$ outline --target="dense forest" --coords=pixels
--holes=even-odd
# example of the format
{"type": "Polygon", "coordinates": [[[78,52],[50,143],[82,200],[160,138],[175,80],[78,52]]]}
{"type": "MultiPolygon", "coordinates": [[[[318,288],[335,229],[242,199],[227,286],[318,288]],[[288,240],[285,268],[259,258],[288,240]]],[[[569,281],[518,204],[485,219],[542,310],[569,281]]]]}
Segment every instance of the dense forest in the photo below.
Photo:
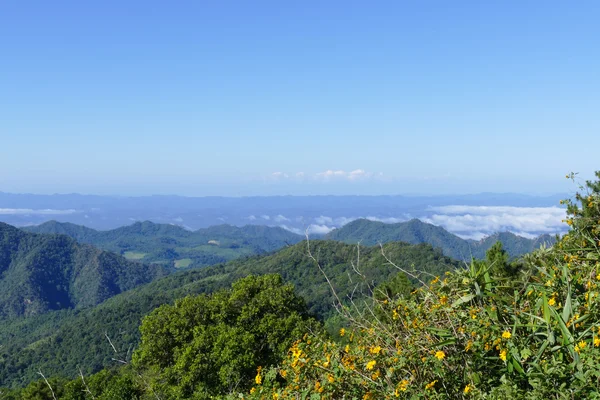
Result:
{"type": "MultiPolygon", "coordinates": [[[[80,366],[86,374],[111,365],[114,355],[105,335],[109,334],[114,345],[125,352],[139,341],[138,327],[143,316],[162,304],[168,304],[185,296],[211,292],[228,287],[237,280],[248,275],[260,275],[276,273],[295,286],[296,292],[306,300],[308,310],[322,321],[333,319],[329,322],[335,325],[334,298],[324,276],[307,253],[307,243],[303,242],[268,256],[258,256],[221,265],[179,272],[116,296],[93,308],[45,314],[31,318],[8,321],[0,326],[0,340],[4,345],[0,350],[0,378],[7,386],[20,385],[37,377],[39,367],[51,375],[75,376],[80,366]]],[[[461,268],[460,264],[427,245],[410,245],[402,243],[390,243],[383,247],[386,256],[394,260],[395,266],[387,264],[379,247],[361,247],[358,254],[358,247],[331,241],[315,241],[310,243],[312,253],[319,259],[319,264],[340,296],[346,300],[351,293],[354,299],[371,295],[371,288],[392,278],[399,272],[398,267],[434,275],[461,268]],[[354,269],[348,261],[353,259],[365,278],[356,280],[354,269]]]]}
{"type": "Polygon", "coordinates": [[[236,258],[258,254],[264,254],[301,241],[303,237],[281,228],[253,225],[238,227],[227,225],[220,225],[198,230],[193,232],[176,225],[156,224],[148,221],[135,223],[131,225],[107,231],[99,231],[73,224],[50,221],[40,225],[22,228],[31,232],[49,234],[62,234],[67,235],[82,243],[91,244],[101,249],[117,253],[129,259],[177,268],[198,267],[223,263],[236,258]]]}
{"type": "Polygon", "coordinates": [[[89,245],[80,244],[65,235],[40,235],[24,232],[6,224],[0,223],[0,319],[24,316],[30,316],[54,310],[69,308],[83,308],[96,305],[117,294],[151,281],[168,273],[167,269],[158,265],[147,265],[131,262],[116,254],[99,250],[89,245]]]}
{"type": "Polygon", "coordinates": [[[552,245],[556,239],[550,235],[543,235],[533,239],[528,239],[509,232],[502,232],[486,237],[479,241],[460,238],[441,227],[426,223],[416,219],[405,222],[390,224],[364,219],[360,219],[351,222],[342,227],[329,233],[325,238],[350,243],[361,243],[367,246],[397,241],[415,244],[422,243],[428,243],[437,248],[441,248],[444,254],[458,260],[469,261],[473,258],[480,259],[484,258],[487,250],[491,248],[497,241],[501,242],[504,248],[511,257],[516,257],[533,251],[543,245],[552,245]]]}

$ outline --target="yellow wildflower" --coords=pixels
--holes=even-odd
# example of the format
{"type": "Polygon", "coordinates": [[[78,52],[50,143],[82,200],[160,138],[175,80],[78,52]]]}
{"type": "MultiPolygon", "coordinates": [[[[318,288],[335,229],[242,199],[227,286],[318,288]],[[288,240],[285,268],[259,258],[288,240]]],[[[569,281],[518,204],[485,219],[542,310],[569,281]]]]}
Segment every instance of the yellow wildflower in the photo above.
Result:
{"type": "Polygon", "coordinates": [[[507,356],[507,352],[506,349],[504,349],[500,351],[499,358],[504,361],[506,361],[507,356]]]}
{"type": "Polygon", "coordinates": [[[254,388],[251,388],[250,393],[251,394],[255,393],[256,389],[257,388],[252,387],[254,388]]]}
{"type": "Polygon", "coordinates": [[[255,381],[257,385],[260,385],[262,382],[262,378],[260,374],[261,373],[258,373],[255,378],[255,381]]]}
{"type": "Polygon", "coordinates": [[[381,351],[381,347],[379,346],[373,346],[375,347],[371,347],[369,351],[372,354],[379,354],[381,351]]]}
{"type": "Polygon", "coordinates": [[[445,305],[447,304],[448,300],[448,296],[444,295],[440,297],[440,304],[445,305]]]}
{"type": "Polygon", "coordinates": [[[345,328],[341,328],[339,332],[340,336],[342,336],[342,338],[345,334],[345,328]]]}
{"type": "Polygon", "coordinates": [[[399,383],[397,390],[404,392],[406,391],[409,384],[409,381],[405,379],[399,383]]]}
{"type": "Polygon", "coordinates": [[[335,377],[334,379],[333,375],[329,374],[331,375],[328,375],[328,380],[331,384],[332,383],[335,381],[335,377]]]}
{"type": "Polygon", "coordinates": [[[600,338],[596,337],[597,338],[594,338],[593,342],[595,347],[599,347],[600,345],[600,338]]]}
{"type": "Polygon", "coordinates": [[[282,370],[281,369],[280,374],[283,378],[286,378],[287,374],[287,371],[286,370],[282,370]]]}
{"type": "Polygon", "coordinates": [[[548,302],[548,305],[553,306],[557,303],[556,302],[555,298],[551,298],[548,302]]]}
{"type": "Polygon", "coordinates": [[[464,389],[464,391],[463,389],[464,394],[468,394],[472,389],[471,385],[469,384],[467,384],[464,389]]]}
{"type": "Polygon", "coordinates": [[[502,335],[502,338],[506,339],[510,339],[512,335],[511,335],[510,331],[504,331],[502,335]]]}
{"type": "Polygon", "coordinates": [[[434,387],[438,380],[435,380],[429,383],[425,386],[425,389],[428,390],[434,387]]]}
{"type": "Polygon", "coordinates": [[[376,364],[376,361],[374,360],[367,362],[366,369],[368,370],[372,370],[376,364]]]}
{"type": "Polygon", "coordinates": [[[378,369],[376,372],[371,375],[372,380],[376,380],[378,379],[380,375],[380,371],[378,369]]]}
{"type": "Polygon", "coordinates": [[[441,361],[442,360],[445,358],[445,353],[442,351],[437,351],[435,354],[435,356],[437,359],[441,361]]]}

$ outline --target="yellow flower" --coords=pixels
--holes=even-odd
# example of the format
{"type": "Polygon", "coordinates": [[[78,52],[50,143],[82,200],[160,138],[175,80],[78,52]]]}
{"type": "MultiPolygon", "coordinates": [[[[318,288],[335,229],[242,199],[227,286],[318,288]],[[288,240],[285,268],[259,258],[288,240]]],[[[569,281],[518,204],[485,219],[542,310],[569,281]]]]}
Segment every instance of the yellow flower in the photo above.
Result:
{"type": "Polygon", "coordinates": [[[576,344],[574,350],[578,353],[586,347],[587,343],[584,341],[580,341],[580,342],[576,344]]]}
{"type": "Polygon", "coordinates": [[[348,345],[346,345],[344,351],[347,353],[351,352],[350,351],[350,346],[348,345]]]}
{"type": "Polygon", "coordinates": [[[504,350],[501,350],[499,356],[501,360],[506,361],[507,356],[507,352],[506,349],[502,349],[504,350]]]}
{"type": "Polygon", "coordinates": [[[376,372],[371,375],[372,380],[377,380],[380,375],[380,371],[378,369],[376,372]]]}
{"type": "Polygon", "coordinates": [[[409,384],[409,381],[405,379],[399,383],[397,390],[404,392],[406,391],[409,384]]]}
{"type": "Polygon", "coordinates": [[[442,351],[438,351],[435,353],[435,357],[439,360],[443,360],[445,357],[445,353],[442,351]]]}
{"type": "Polygon", "coordinates": [[[594,337],[593,343],[594,341],[594,346],[597,347],[599,347],[600,345],[600,338],[596,337],[595,339],[594,337]]]}
{"type": "Polygon", "coordinates": [[[371,354],[379,354],[381,351],[381,347],[379,346],[373,346],[375,347],[371,347],[369,351],[370,351],[371,354]]]}
{"type": "Polygon", "coordinates": [[[279,398],[279,395],[277,393],[273,393],[273,396],[272,396],[274,400],[275,400],[279,398]]]}
{"type": "Polygon", "coordinates": [[[336,380],[335,379],[331,374],[329,375],[328,376],[328,380],[331,384],[332,383],[336,380]]]}
{"type": "Polygon", "coordinates": [[[287,371],[286,370],[282,370],[281,369],[280,374],[283,378],[286,378],[287,374],[287,371]]]}
{"type": "Polygon", "coordinates": [[[510,331],[504,331],[502,335],[502,338],[506,339],[510,339],[512,335],[511,335],[510,331]]]}
{"type": "Polygon", "coordinates": [[[318,392],[320,393],[323,392],[323,389],[319,381],[318,380],[315,384],[314,389],[318,392]]]}
{"type": "Polygon", "coordinates": [[[257,385],[260,385],[262,382],[262,378],[260,374],[261,373],[258,373],[255,378],[255,381],[257,385]]]}
{"type": "Polygon", "coordinates": [[[253,394],[256,390],[257,389],[253,387],[252,389],[251,387],[250,394],[253,394]]]}
{"type": "Polygon", "coordinates": [[[374,360],[367,362],[366,369],[368,370],[372,370],[376,364],[376,361],[374,360]]]}
{"type": "Polygon", "coordinates": [[[342,338],[345,334],[345,328],[341,328],[339,332],[340,336],[342,336],[342,338]]]}
{"type": "Polygon", "coordinates": [[[434,387],[437,382],[437,380],[435,380],[429,383],[425,386],[425,389],[428,390],[434,387]]]}
{"type": "Polygon", "coordinates": [[[472,389],[471,385],[469,384],[467,384],[464,389],[464,391],[463,389],[464,394],[468,394],[472,389]]]}
{"type": "Polygon", "coordinates": [[[556,302],[555,298],[551,298],[548,302],[548,305],[553,306],[557,303],[556,302]]]}
{"type": "Polygon", "coordinates": [[[442,296],[441,296],[440,300],[440,304],[445,305],[447,304],[448,300],[448,296],[444,295],[442,296]]]}

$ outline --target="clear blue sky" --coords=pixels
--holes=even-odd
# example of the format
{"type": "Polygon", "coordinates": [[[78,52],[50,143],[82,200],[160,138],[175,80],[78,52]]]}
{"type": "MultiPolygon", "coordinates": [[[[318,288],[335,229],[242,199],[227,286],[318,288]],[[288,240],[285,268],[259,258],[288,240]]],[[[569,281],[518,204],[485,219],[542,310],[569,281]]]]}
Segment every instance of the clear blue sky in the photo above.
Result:
{"type": "Polygon", "coordinates": [[[516,1],[148,1],[7,1],[0,2],[0,191],[44,193],[71,192],[132,195],[162,193],[190,195],[443,193],[504,192],[547,193],[568,190],[563,174],[572,170],[587,176],[600,167],[600,2],[516,1]]]}

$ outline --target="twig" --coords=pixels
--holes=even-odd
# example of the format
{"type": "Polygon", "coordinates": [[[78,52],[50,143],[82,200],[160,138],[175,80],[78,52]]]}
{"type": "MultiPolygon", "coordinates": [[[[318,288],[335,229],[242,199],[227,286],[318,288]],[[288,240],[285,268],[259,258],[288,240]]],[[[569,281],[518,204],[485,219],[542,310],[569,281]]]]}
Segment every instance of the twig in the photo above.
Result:
{"type": "Polygon", "coordinates": [[[42,376],[43,379],[50,390],[53,398],[54,400],[58,400],[57,399],[54,392],[52,387],[44,375],[41,371],[42,370],[38,370],[38,374],[42,376]]]}

